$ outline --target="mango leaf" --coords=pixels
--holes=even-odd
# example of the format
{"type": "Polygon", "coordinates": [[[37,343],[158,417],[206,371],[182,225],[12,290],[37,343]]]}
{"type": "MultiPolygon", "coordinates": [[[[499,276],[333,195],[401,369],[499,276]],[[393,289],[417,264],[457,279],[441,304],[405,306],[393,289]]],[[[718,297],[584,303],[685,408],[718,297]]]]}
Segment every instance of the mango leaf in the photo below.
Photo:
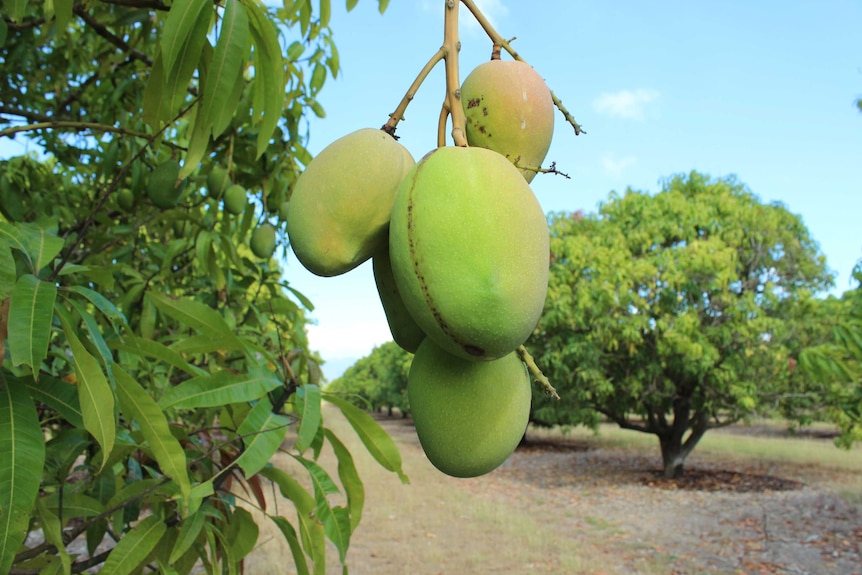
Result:
{"type": "Polygon", "coordinates": [[[165,87],[167,74],[161,52],[158,52],[155,56],[153,64],[147,77],[147,82],[143,90],[142,120],[151,127],[155,133],[159,128],[161,123],[168,114],[167,109],[171,100],[171,94],[167,93],[165,87]]]}
{"type": "Polygon", "coordinates": [[[208,374],[205,370],[189,363],[183,358],[181,354],[174,350],[157,341],[133,336],[128,336],[124,343],[114,343],[113,348],[144,357],[149,357],[163,362],[179,369],[187,373],[192,376],[200,376],[208,374]]]}
{"type": "Polygon", "coordinates": [[[187,500],[191,489],[191,485],[188,473],[185,452],[171,432],[165,415],[153,399],[129,374],[117,366],[116,371],[117,394],[122,410],[126,417],[135,421],[142,433],[163,473],[177,484],[184,499],[187,500]]]}
{"type": "Polygon", "coordinates": [[[225,534],[231,548],[234,561],[239,562],[251,552],[257,542],[259,534],[259,528],[250,512],[241,507],[235,507],[229,522],[226,527],[225,534]]]}
{"type": "Polygon", "coordinates": [[[76,386],[60,379],[44,375],[37,384],[28,383],[28,389],[31,396],[35,400],[45,404],[55,410],[73,426],[79,428],[83,428],[83,419],[76,386]]]}
{"type": "Polygon", "coordinates": [[[331,16],[331,4],[330,0],[320,0],[320,8],[319,25],[322,27],[328,27],[331,16]]]}
{"type": "Polygon", "coordinates": [[[403,473],[401,456],[396,445],[392,439],[369,414],[336,395],[326,394],[324,398],[338,407],[369,452],[382,467],[397,474],[402,483],[409,483],[408,477],[403,473]]]}
{"type": "Polygon", "coordinates": [[[173,68],[185,46],[191,41],[192,32],[203,11],[212,12],[212,3],[208,0],[188,0],[184,2],[176,2],[172,4],[163,28],[160,46],[165,70],[170,72],[173,68]]]}
{"type": "Polygon", "coordinates": [[[238,0],[225,0],[225,7],[216,44],[203,87],[201,107],[196,121],[212,128],[212,135],[217,137],[229,123],[236,109],[228,103],[235,91],[236,82],[242,82],[242,70],[248,58],[250,46],[249,21],[245,6],[238,0]]]}
{"type": "Polygon", "coordinates": [[[22,22],[26,12],[28,0],[12,0],[10,1],[7,9],[10,19],[14,22],[18,23],[22,22]]]}
{"type": "Polygon", "coordinates": [[[121,538],[108,557],[101,571],[113,575],[128,575],[138,569],[147,558],[150,553],[156,546],[166,530],[166,525],[160,517],[153,515],[143,520],[121,538]]]}
{"type": "Polygon", "coordinates": [[[10,248],[18,250],[25,254],[27,253],[27,247],[23,233],[16,224],[4,222],[0,222],[0,240],[6,243],[10,248]]]}
{"type": "Polygon", "coordinates": [[[285,518],[281,516],[269,516],[272,520],[281,531],[291,550],[297,575],[310,575],[310,573],[306,559],[301,547],[296,531],[292,524],[285,518]]]}
{"type": "Polygon", "coordinates": [[[72,353],[72,362],[77,378],[78,395],[85,429],[91,433],[102,449],[102,467],[107,461],[116,439],[116,422],[114,414],[115,400],[113,392],[97,361],[86,349],[78,338],[69,313],[60,305],[55,306],[72,353]]]}
{"type": "Polygon", "coordinates": [[[383,14],[387,8],[389,3],[389,0],[379,0],[379,14],[383,14]]]}
{"type": "Polygon", "coordinates": [[[93,290],[82,286],[73,286],[68,288],[64,288],[65,291],[75,293],[82,296],[95,306],[109,321],[118,335],[122,335],[120,327],[129,330],[127,321],[123,313],[109,300],[104,296],[93,290]]]}
{"type": "Polygon", "coordinates": [[[36,409],[26,387],[16,380],[4,377],[6,372],[0,372],[0,451],[3,455],[3,462],[0,466],[0,573],[8,573],[15,556],[26,536],[31,514],[38,494],[45,458],[45,445],[36,409]]]}
{"type": "Polygon", "coordinates": [[[32,368],[35,380],[38,376],[41,362],[46,358],[57,288],[55,284],[39,280],[36,276],[28,274],[20,277],[12,290],[8,321],[8,328],[9,349],[13,365],[25,364],[32,368]]]}
{"type": "Polygon", "coordinates": [[[37,498],[36,505],[37,514],[46,541],[52,544],[57,550],[62,568],[62,573],[71,573],[71,559],[66,548],[66,544],[63,540],[62,526],[58,517],[45,505],[44,498],[37,498]]]}
{"type": "Polygon", "coordinates": [[[34,224],[26,223],[17,223],[19,229],[24,243],[26,247],[26,254],[30,260],[35,273],[49,265],[62,249],[64,244],[63,240],[54,234],[43,228],[34,224]]]}
{"type": "Polygon", "coordinates": [[[4,239],[0,239],[0,301],[5,300],[11,293],[16,281],[15,263],[8,242],[4,239]]]}
{"type": "Polygon", "coordinates": [[[68,300],[68,304],[72,306],[81,318],[89,333],[91,342],[94,344],[102,359],[102,362],[108,375],[113,383],[113,376],[112,369],[114,362],[112,353],[104,339],[96,321],[79,303],[73,300],[68,300]]]}
{"type": "Polygon", "coordinates": [[[335,509],[331,507],[327,496],[341,493],[335,483],[324,469],[315,462],[299,457],[294,458],[308,470],[311,479],[315,496],[315,516],[323,522],[325,534],[338,550],[341,561],[343,564],[349,544],[350,532],[350,522],[349,517],[346,513],[346,509],[342,508],[341,517],[336,516],[335,509]]]}
{"type": "Polygon", "coordinates": [[[159,401],[158,404],[161,409],[175,408],[180,409],[187,409],[220,406],[230,404],[257,400],[281,385],[281,381],[277,378],[275,374],[263,368],[256,368],[245,374],[236,374],[226,371],[221,371],[211,375],[197,377],[186,381],[175,387],[169,388],[159,401]]]}
{"type": "Polygon", "coordinates": [[[267,147],[280,118],[285,99],[285,84],[286,80],[283,57],[276,30],[271,20],[256,3],[249,3],[248,7],[249,11],[252,37],[255,53],[255,68],[254,85],[255,95],[252,119],[254,123],[260,122],[257,139],[257,158],[261,156],[267,147]]]}
{"type": "Polygon", "coordinates": [[[223,340],[230,345],[229,350],[246,350],[245,344],[237,337],[221,315],[215,310],[204,304],[189,298],[182,298],[174,299],[162,293],[150,293],[151,300],[161,312],[177,321],[194,329],[214,339],[223,340]]]}
{"type": "Polygon", "coordinates": [[[323,519],[326,536],[332,541],[339,553],[339,559],[343,566],[346,562],[346,556],[349,544],[351,533],[351,522],[348,510],[344,507],[336,506],[331,508],[329,512],[323,519]]]}
{"type": "Polygon", "coordinates": [[[169,558],[168,562],[174,564],[193,545],[201,530],[206,519],[206,514],[201,510],[198,511],[188,516],[181,522],[179,531],[169,558]]]}
{"type": "Polygon", "coordinates": [[[296,449],[301,453],[310,446],[316,435],[322,421],[320,409],[321,403],[320,387],[310,384],[303,384],[297,391],[297,404],[301,419],[299,424],[299,428],[295,445],[296,449]]]}
{"type": "Polygon", "coordinates": [[[251,477],[263,468],[279,448],[284,439],[289,421],[286,416],[278,414],[272,412],[272,405],[267,397],[263,397],[252,409],[245,418],[237,430],[238,435],[242,436],[244,443],[244,449],[241,455],[236,459],[236,463],[245,473],[246,477],[251,477]]]}
{"type": "Polygon", "coordinates": [[[69,491],[71,492],[64,493],[61,499],[59,492],[55,492],[43,498],[42,502],[49,511],[59,514],[62,513],[64,520],[75,518],[87,518],[97,516],[104,512],[105,508],[101,502],[94,498],[83,494],[69,491]]]}
{"type": "Polygon", "coordinates": [[[351,453],[330,429],[325,429],[324,432],[332,447],[338,462],[338,475],[347,498],[347,503],[350,519],[351,530],[355,530],[360,523],[365,499],[364,485],[360,478],[351,453]]]}

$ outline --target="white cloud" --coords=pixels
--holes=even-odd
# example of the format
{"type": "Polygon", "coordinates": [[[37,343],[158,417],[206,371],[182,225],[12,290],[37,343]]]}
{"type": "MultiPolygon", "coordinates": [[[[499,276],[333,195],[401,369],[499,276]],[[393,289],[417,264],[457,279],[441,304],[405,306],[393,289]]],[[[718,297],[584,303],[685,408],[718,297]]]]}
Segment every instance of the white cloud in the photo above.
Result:
{"type": "Polygon", "coordinates": [[[605,172],[610,176],[616,178],[620,178],[628,167],[636,164],[637,160],[634,156],[626,156],[618,158],[611,154],[607,154],[602,157],[602,166],[605,172]]]}
{"type": "Polygon", "coordinates": [[[637,89],[635,90],[623,90],[612,93],[604,93],[598,96],[593,102],[594,109],[599,113],[623,119],[645,120],[645,106],[659,98],[659,91],[644,89],[637,89]]]}

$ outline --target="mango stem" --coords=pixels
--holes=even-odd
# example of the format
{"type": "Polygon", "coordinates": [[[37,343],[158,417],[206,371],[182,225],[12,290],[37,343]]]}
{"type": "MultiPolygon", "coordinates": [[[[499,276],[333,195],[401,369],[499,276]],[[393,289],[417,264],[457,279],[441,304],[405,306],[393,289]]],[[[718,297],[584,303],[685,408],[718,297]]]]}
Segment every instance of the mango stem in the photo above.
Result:
{"type": "Polygon", "coordinates": [[[455,146],[467,147],[466,135],[466,116],[461,101],[461,95],[459,75],[459,58],[460,44],[458,26],[458,17],[460,0],[446,0],[446,7],[444,17],[444,42],[442,50],[444,51],[446,83],[446,92],[445,105],[452,120],[452,136],[455,146]]]}
{"type": "Polygon", "coordinates": [[[412,101],[421,85],[433,69],[440,61],[444,60],[445,52],[441,46],[423,67],[411,85],[393,113],[390,114],[389,119],[381,129],[394,137],[398,122],[404,120],[404,114],[410,102],[412,101]]]}
{"type": "Polygon", "coordinates": [[[561,399],[559,395],[548,379],[537,365],[532,357],[523,345],[522,345],[517,348],[517,352],[522,361],[523,361],[534,378],[534,381],[540,385],[546,394],[557,400],[561,399]]]}

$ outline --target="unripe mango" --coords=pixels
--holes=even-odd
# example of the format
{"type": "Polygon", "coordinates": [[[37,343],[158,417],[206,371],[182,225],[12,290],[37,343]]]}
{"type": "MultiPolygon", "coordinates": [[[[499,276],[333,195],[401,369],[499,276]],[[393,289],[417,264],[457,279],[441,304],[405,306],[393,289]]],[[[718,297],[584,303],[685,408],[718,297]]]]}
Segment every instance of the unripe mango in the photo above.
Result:
{"type": "Polygon", "coordinates": [[[182,192],[182,188],[178,187],[178,178],[180,170],[180,166],[178,162],[174,160],[168,160],[158,165],[151,173],[147,188],[148,196],[154,205],[163,209],[169,209],[175,207],[179,202],[182,192]]]}
{"type": "Polygon", "coordinates": [[[535,170],[522,169],[526,167],[539,168],[550,147],[554,124],[554,106],[550,91],[541,77],[533,68],[524,62],[512,60],[491,60],[476,67],[465,79],[461,87],[461,93],[466,119],[466,137],[469,145],[491,149],[505,156],[520,168],[522,174],[529,183],[536,174],[535,170]]]}
{"type": "Polygon", "coordinates": [[[375,254],[372,258],[373,273],[376,286],[390,331],[396,344],[406,351],[414,354],[425,337],[425,334],[409,313],[399,293],[392,271],[388,248],[375,254]]]}
{"type": "Polygon", "coordinates": [[[430,339],[426,339],[419,347],[413,359],[408,376],[407,393],[412,416],[421,445],[431,463],[442,472],[455,477],[473,477],[487,473],[501,465],[513,452],[522,438],[528,424],[531,401],[530,379],[525,366],[515,352],[491,362],[478,362],[466,360],[450,355],[434,344],[430,339]]]}
{"type": "Polygon", "coordinates": [[[223,203],[224,203],[224,210],[231,214],[236,215],[242,214],[245,210],[248,204],[247,192],[246,192],[245,188],[237,184],[231,184],[224,193],[223,203]]]}
{"type": "Polygon", "coordinates": [[[274,225],[265,223],[253,230],[250,240],[250,247],[255,256],[262,259],[269,259],[273,254],[275,249],[276,239],[276,231],[274,225]]]}
{"type": "Polygon", "coordinates": [[[448,352],[469,359],[495,359],[512,352],[529,337],[540,317],[547,292],[549,260],[549,234],[544,213],[529,186],[516,168],[500,154],[483,148],[442,147],[426,155],[403,181],[393,208],[390,229],[390,259],[399,292],[410,314],[425,333],[448,352]]]}
{"type": "Polygon", "coordinates": [[[207,187],[207,192],[209,196],[215,199],[219,199],[230,184],[230,179],[228,171],[224,168],[218,165],[214,165],[207,177],[206,183],[207,187]]]}
{"type": "Polygon", "coordinates": [[[300,262],[314,274],[327,277],[345,273],[371,258],[374,253],[385,248],[390,213],[399,184],[415,163],[408,151],[391,136],[381,130],[366,128],[351,133],[331,143],[312,160],[297,180],[291,196],[288,212],[288,233],[292,248],[300,262]]]}

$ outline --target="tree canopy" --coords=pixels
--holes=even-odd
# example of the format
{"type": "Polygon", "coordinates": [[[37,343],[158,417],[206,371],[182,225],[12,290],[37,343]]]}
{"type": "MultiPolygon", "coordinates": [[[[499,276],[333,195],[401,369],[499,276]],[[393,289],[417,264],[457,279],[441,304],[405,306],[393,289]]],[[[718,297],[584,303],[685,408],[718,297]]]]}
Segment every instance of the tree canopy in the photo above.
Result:
{"type": "Polygon", "coordinates": [[[340,394],[358,406],[374,410],[386,408],[391,415],[393,409],[397,409],[403,414],[409,413],[409,406],[406,393],[407,379],[413,354],[404,350],[393,341],[389,341],[373,348],[370,354],[360,359],[346,370],[344,374],[325,387],[327,391],[340,394]]]}
{"type": "Polygon", "coordinates": [[[790,355],[795,352],[794,323],[815,295],[831,284],[824,257],[800,218],[778,203],[765,204],[733,177],[713,179],[697,172],[671,177],[655,195],[629,189],[623,195],[613,194],[595,214],[559,213],[551,215],[551,270],[549,291],[543,316],[528,347],[563,398],[558,402],[534,395],[533,422],[542,425],[596,425],[602,415],[623,427],[658,435],[666,475],[682,474],[684,460],[708,429],[727,425],[760,411],[770,410],[793,396],[790,355]]]}
{"type": "Polygon", "coordinates": [[[276,232],[284,246],[284,204],[295,176],[309,162],[307,114],[325,114],[315,97],[340,65],[329,27],[329,1],[296,0],[276,9],[250,0],[163,2],[159,0],[6,2],[0,8],[0,137],[32,141],[34,152],[0,161],[0,454],[0,573],[77,573],[95,567],[114,574],[153,571],[188,574],[197,563],[209,571],[234,572],[257,542],[258,529],[242,499],[259,508],[282,531],[299,573],[324,572],[329,544],[343,564],[350,537],[361,517],[364,491],[350,452],[322,421],[322,398],[338,406],[380,464],[404,478],[395,444],[364,412],[320,390],[319,358],[309,351],[305,328],[310,302],[288,284],[274,252],[253,239],[261,228],[276,232]],[[286,439],[308,478],[297,478],[267,463],[286,439]],[[267,509],[262,482],[271,480],[295,506],[296,513],[267,509]],[[337,480],[316,462],[325,442],[334,449],[339,465],[337,480]],[[228,186],[240,187],[239,201],[229,210],[222,198],[228,186]],[[76,541],[85,541],[87,554],[76,556],[68,549],[76,541]],[[44,541],[25,546],[25,535],[39,530],[44,541]],[[344,496],[340,505],[329,501],[338,492],[344,496]]]}

